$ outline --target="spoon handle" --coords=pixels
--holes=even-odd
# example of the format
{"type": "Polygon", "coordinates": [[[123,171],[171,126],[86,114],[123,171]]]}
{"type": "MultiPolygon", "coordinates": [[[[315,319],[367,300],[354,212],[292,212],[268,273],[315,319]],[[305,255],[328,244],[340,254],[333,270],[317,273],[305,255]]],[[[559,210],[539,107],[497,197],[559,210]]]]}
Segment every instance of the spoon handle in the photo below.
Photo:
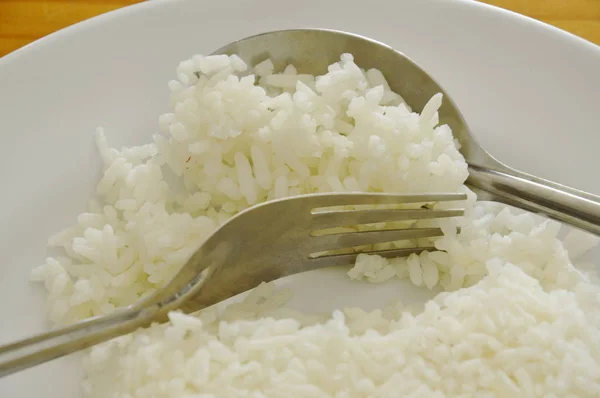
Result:
{"type": "Polygon", "coordinates": [[[467,184],[491,194],[491,199],[526,210],[542,214],[548,217],[600,236],[600,196],[591,194],[518,171],[510,169],[497,170],[472,164],[469,167],[469,176],[467,184]]]}
{"type": "Polygon", "coordinates": [[[146,309],[134,309],[121,310],[109,315],[90,319],[81,322],[6,345],[0,347],[0,377],[8,375],[91,346],[132,331],[148,322],[153,314],[146,309]]]}

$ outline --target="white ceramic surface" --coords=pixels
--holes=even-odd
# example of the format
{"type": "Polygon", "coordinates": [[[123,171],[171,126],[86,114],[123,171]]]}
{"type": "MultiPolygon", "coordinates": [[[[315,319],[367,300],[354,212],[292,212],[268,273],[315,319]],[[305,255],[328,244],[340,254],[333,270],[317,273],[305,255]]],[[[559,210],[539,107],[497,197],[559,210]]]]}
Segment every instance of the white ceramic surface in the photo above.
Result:
{"type": "MultiPolygon", "coordinates": [[[[600,143],[600,99],[600,47],[533,20],[475,2],[444,0],[328,0],[285,1],[281,0],[157,0],[110,13],[59,32],[0,59],[0,344],[44,329],[42,289],[27,282],[29,270],[43,261],[47,236],[74,222],[74,217],[83,210],[99,175],[100,164],[91,135],[97,126],[105,127],[112,145],[144,142],[156,129],[158,115],[168,107],[167,83],[179,61],[194,53],[208,53],[226,43],[259,32],[281,28],[318,27],[346,30],[386,42],[410,56],[429,72],[450,92],[484,146],[504,162],[529,172],[600,194],[596,153],[600,143]]],[[[328,310],[341,305],[381,306],[401,290],[406,298],[415,292],[396,282],[381,287],[347,282],[341,273],[329,270],[286,280],[296,292],[294,307],[309,310],[328,310]]],[[[0,397],[25,397],[66,398],[79,396],[77,358],[68,357],[0,380],[0,397]]]]}

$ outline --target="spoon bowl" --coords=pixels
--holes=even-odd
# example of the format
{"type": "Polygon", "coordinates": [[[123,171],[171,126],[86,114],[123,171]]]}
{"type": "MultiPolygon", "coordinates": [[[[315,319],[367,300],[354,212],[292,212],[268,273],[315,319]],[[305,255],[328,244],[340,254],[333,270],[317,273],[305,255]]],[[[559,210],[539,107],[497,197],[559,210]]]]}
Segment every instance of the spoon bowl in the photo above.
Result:
{"type": "Polygon", "coordinates": [[[355,63],[365,70],[373,68],[380,70],[385,77],[392,91],[400,94],[414,111],[420,112],[434,94],[443,93],[444,100],[439,110],[439,123],[449,125],[461,145],[461,151],[465,157],[479,164],[497,164],[497,161],[485,152],[470,133],[468,126],[458,108],[443,88],[426,72],[407,56],[387,45],[377,41],[351,33],[322,29],[296,29],[265,33],[245,38],[227,45],[217,50],[213,54],[239,55],[248,65],[255,65],[267,59],[272,60],[275,70],[283,70],[288,64],[293,64],[299,72],[314,75],[326,74],[328,66],[338,61],[342,53],[351,53],[354,57],[355,63]]]}

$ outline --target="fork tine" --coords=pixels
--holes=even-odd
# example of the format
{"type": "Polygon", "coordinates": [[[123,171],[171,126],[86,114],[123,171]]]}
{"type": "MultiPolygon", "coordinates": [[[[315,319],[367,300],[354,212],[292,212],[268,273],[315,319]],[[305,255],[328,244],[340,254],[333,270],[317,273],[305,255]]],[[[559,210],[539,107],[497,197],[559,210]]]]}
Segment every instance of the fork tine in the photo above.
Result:
{"type": "Polygon", "coordinates": [[[311,208],[320,208],[338,206],[367,205],[376,205],[414,203],[427,203],[436,202],[459,201],[467,199],[467,195],[462,193],[443,193],[421,194],[401,194],[379,193],[332,193],[328,194],[318,194],[302,199],[309,201],[311,208]]]}
{"type": "Polygon", "coordinates": [[[347,254],[323,255],[318,257],[310,258],[309,262],[316,268],[335,266],[354,265],[359,254],[378,255],[385,258],[405,257],[414,253],[419,254],[424,251],[436,251],[435,247],[416,247],[414,248],[406,248],[383,250],[378,250],[347,254]]]}
{"type": "Polygon", "coordinates": [[[396,229],[368,231],[348,232],[314,236],[311,239],[311,253],[338,249],[342,249],[387,242],[443,236],[443,231],[439,228],[413,228],[411,229],[396,229]]]}
{"type": "Polygon", "coordinates": [[[452,217],[462,216],[465,211],[461,209],[451,210],[408,209],[373,209],[371,210],[353,210],[325,211],[313,214],[311,224],[314,229],[350,226],[361,224],[365,224],[385,222],[402,221],[452,217]]]}

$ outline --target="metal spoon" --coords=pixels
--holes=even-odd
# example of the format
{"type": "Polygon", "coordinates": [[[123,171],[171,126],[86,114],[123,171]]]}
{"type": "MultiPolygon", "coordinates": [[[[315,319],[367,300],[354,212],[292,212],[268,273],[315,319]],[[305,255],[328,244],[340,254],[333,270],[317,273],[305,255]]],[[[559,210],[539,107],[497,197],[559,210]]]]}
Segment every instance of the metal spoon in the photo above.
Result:
{"type": "Polygon", "coordinates": [[[479,145],[457,107],[445,90],[418,65],[399,51],[377,41],[345,32],[320,29],[299,29],[269,32],[243,39],[221,48],[215,54],[236,54],[250,64],[255,64],[269,58],[273,61],[276,69],[282,69],[292,62],[299,72],[316,75],[326,73],[328,65],[337,61],[342,53],[352,53],[358,66],[365,69],[377,68],[384,74],[392,90],[400,94],[413,109],[420,112],[434,94],[442,92],[445,99],[439,111],[440,123],[449,125],[461,145],[460,150],[469,165],[469,176],[467,183],[478,195],[479,199],[497,201],[543,215],[595,234],[600,235],[600,197],[512,169],[493,157],[479,145]]]}

